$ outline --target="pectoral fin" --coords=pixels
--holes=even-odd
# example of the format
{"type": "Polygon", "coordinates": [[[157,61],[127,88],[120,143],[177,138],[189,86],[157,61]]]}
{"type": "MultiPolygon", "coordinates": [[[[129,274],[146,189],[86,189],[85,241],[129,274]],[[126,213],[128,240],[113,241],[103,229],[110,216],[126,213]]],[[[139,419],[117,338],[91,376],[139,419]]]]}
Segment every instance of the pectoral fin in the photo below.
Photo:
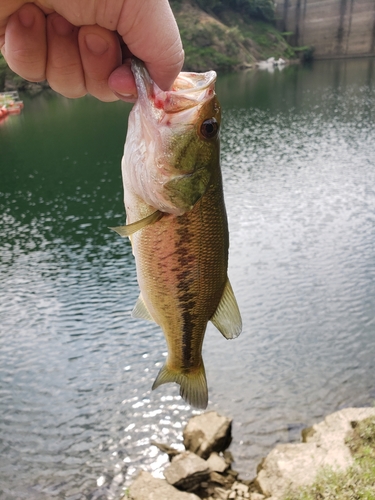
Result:
{"type": "Polygon", "coordinates": [[[223,293],[223,294],[220,302],[214,314],[210,320],[226,339],[234,339],[241,333],[242,327],[242,321],[238,305],[228,278],[223,293]]]}
{"type": "Polygon", "coordinates": [[[112,227],[108,228],[113,230],[118,233],[122,237],[126,237],[131,235],[143,228],[156,222],[163,217],[164,213],[158,210],[148,216],[140,220],[130,224],[124,226],[112,227]]]}
{"type": "Polygon", "coordinates": [[[143,319],[155,322],[154,321],[143,299],[142,294],[140,294],[138,299],[131,314],[133,318],[143,319]]]}

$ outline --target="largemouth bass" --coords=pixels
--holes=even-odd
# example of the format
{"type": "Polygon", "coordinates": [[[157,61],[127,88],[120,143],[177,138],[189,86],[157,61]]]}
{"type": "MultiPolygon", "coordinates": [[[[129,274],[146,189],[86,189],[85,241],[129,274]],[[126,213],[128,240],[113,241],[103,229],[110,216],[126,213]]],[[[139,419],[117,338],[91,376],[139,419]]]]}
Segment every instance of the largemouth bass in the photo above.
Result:
{"type": "Polygon", "coordinates": [[[168,356],[153,385],[153,390],[164,383],[175,382],[180,385],[180,395],[191,405],[198,408],[206,408],[208,401],[208,391],[202,355],[202,345],[208,321],[212,322],[228,340],[240,335],[242,326],[240,313],[227,274],[229,239],[226,212],[224,202],[219,156],[219,134],[221,111],[215,92],[216,73],[212,71],[205,73],[180,73],[170,91],[161,91],[151,79],[143,63],[134,59],[132,67],[139,96],[130,114],[122,164],[125,208],[127,217],[126,226],[112,228],[122,236],[129,236],[136,262],[137,276],[141,293],[132,313],[133,317],[154,321],[162,328],[168,347],[168,356]]]}

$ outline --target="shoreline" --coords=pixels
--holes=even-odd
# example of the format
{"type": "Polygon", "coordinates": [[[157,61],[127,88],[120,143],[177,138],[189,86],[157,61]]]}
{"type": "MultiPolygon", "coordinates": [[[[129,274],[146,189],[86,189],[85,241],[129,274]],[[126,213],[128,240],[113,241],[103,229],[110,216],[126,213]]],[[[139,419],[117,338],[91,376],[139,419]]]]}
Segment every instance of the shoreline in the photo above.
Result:
{"type": "Polygon", "coordinates": [[[250,480],[242,480],[232,466],[234,459],[228,448],[232,440],[231,429],[233,421],[212,411],[195,416],[190,419],[183,432],[185,451],[179,451],[165,444],[152,443],[169,456],[170,464],[164,471],[164,479],[154,478],[149,472],[140,471],[121,500],[152,500],[156,491],[160,498],[171,500],[238,500],[242,499],[257,500],[280,500],[297,498],[299,490],[311,487],[325,469],[342,475],[355,463],[350,446],[350,440],[356,427],[362,422],[372,419],[375,428],[375,407],[364,408],[346,408],[333,413],[311,427],[302,430],[300,443],[277,444],[271,451],[258,465],[256,477],[250,480]]]}

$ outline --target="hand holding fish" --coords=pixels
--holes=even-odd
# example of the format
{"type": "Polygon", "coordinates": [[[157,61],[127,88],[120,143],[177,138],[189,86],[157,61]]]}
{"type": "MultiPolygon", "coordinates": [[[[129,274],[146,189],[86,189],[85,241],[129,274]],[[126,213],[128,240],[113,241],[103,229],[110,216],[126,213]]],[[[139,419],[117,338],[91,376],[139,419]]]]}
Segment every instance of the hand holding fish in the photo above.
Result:
{"type": "Polygon", "coordinates": [[[78,98],[88,93],[104,101],[113,101],[119,98],[131,102],[135,101],[137,93],[133,75],[130,68],[130,57],[134,55],[143,60],[154,81],[164,90],[168,90],[180,71],[183,63],[183,51],[177,25],[167,0],[99,0],[95,2],[88,0],[1,0],[0,5],[0,48],[11,69],[24,78],[31,81],[40,81],[47,79],[52,88],[67,97],[78,98]]]}

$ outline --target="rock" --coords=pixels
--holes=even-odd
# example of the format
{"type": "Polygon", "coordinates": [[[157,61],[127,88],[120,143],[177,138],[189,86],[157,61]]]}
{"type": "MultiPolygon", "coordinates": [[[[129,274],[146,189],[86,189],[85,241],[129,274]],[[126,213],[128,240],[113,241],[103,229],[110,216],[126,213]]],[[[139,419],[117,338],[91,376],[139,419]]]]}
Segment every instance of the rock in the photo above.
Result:
{"type": "Polygon", "coordinates": [[[228,418],[221,416],[215,412],[208,412],[191,418],[185,428],[183,434],[185,448],[195,453],[203,458],[208,458],[213,451],[219,452],[225,450],[229,445],[231,441],[231,428],[232,420],[228,418]]]}
{"type": "Polygon", "coordinates": [[[211,472],[209,476],[210,481],[214,483],[219,484],[223,486],[227,483],[225,477],[217,472],[211,472]]]}
{"type": "Polygon", "coordinates": [[[228,465],[229,466],[234,462],[234,458],[232,454],[229,450],[227,450],[223,452],[223,457],[228,465]]]}
{"type": "Polygon", "coordinates": [[[130,487],[129,491],[131,500],[160,500],[164,499],[173,500],[200,500],[199,497],[192,493],[182,492],[173,487],[164,480],[155,478],[149,473],[145,471],[142,470],[130,487]]]}
{"type": "Polygon", "coordinates": [[[189,451],[180,454],[172,459],[172,463],[164,471],[164,475],[169,484],[184,490],[191,490],[193,489],[208,478],[210,472],[206,461],[195,454],[189,451]]]}
{"type": "Polygon", "coordinates": [[[180,455],[180,451],[170,446],[163,443],[160,443],[153,440],[152,441],[151,439],[150,444],[158,448],[159,450],[168,455],[170,461],[171,461],[173,457],[178,455],[179,453],[180,455]]]}
{"type": "Polygon", "coordinates": [[[268,496],[272,496],[272,500],[279,500],[289,490],[293,491],[302,486],[308,485],[313,483],[319,470],[323,467],[330,467],[337,470],[344,470],[354,462],[349,449],[344,442],[348,433],[352,428],[352,422],[356,422],[375,415],[375,408],[348,408],[327,416],[323,422],[316,424],[309,430],[303,433],[305,443],[277,445],[262,462],[255,482],[261,492],[268,496]]]}
{"type": "Polygon", "coordinates": [[[266,497],[262,494],[256,492],[252,492],[250,495],[250,500],[264,500],[265,498],[266,497]]]}
{"type": "Polygon", "coordinates": [[[224,458],[218,455],[218,453],[214,452],[213,451],[207,460],[207,464],[210,470],[214,472],[224,473],[223,472],[229,467],[229,465],[224,458]]]}
{"type": "Polygon", "coordinates": [[[229,475],[233,477],[233,481],[234,480],[238,477],[239,473],[236,471],[232,469],[231,468],[228,472],[228,476],[229,475]]]}
{"type": "Polygon", "coordinates": [[[260,490],[267,496],[273,495],[277,498],[281,498],[289,489],[300,486],[312,483],[315,478],[317,470],[317,464],[323,465],[325,456],[324,450],[319,450],[314,443],[306,444],[298,443],[300,444],[281,444],[276,446],[265,459],[259,472],[256,479],[256,483],[260,490]]]}
{"type": "Polygon", "coordinates": [[[235,482],[232,486],[232,488],[231,489],[239,494],[239,496],[244,496],[249,493],[249,487],[244,484],[239,482],[235,482]]]}
{"type": "Polygon", "coordinates": [[[215,489],[215,498],[222,500],[227,500],[229,492],[228,490],[218,487],[216,488],[215,489]]]}
{"type": "Polygon", "coordinates": [[[313,442],[319,446],[324,448],[329,452],[339,444],[341,449],[338,451],[342,452],[342,446],[345,446],[346,450],[349,450],[345,445],[345,439],[348,432],[352,430],[353,426],[353,422],[357,422],[375,415],[375,408],[347,408],[327,416],[324,421],[313,425],[309,433],[305,433],[305,439],[306,443],[313,442]]]}

